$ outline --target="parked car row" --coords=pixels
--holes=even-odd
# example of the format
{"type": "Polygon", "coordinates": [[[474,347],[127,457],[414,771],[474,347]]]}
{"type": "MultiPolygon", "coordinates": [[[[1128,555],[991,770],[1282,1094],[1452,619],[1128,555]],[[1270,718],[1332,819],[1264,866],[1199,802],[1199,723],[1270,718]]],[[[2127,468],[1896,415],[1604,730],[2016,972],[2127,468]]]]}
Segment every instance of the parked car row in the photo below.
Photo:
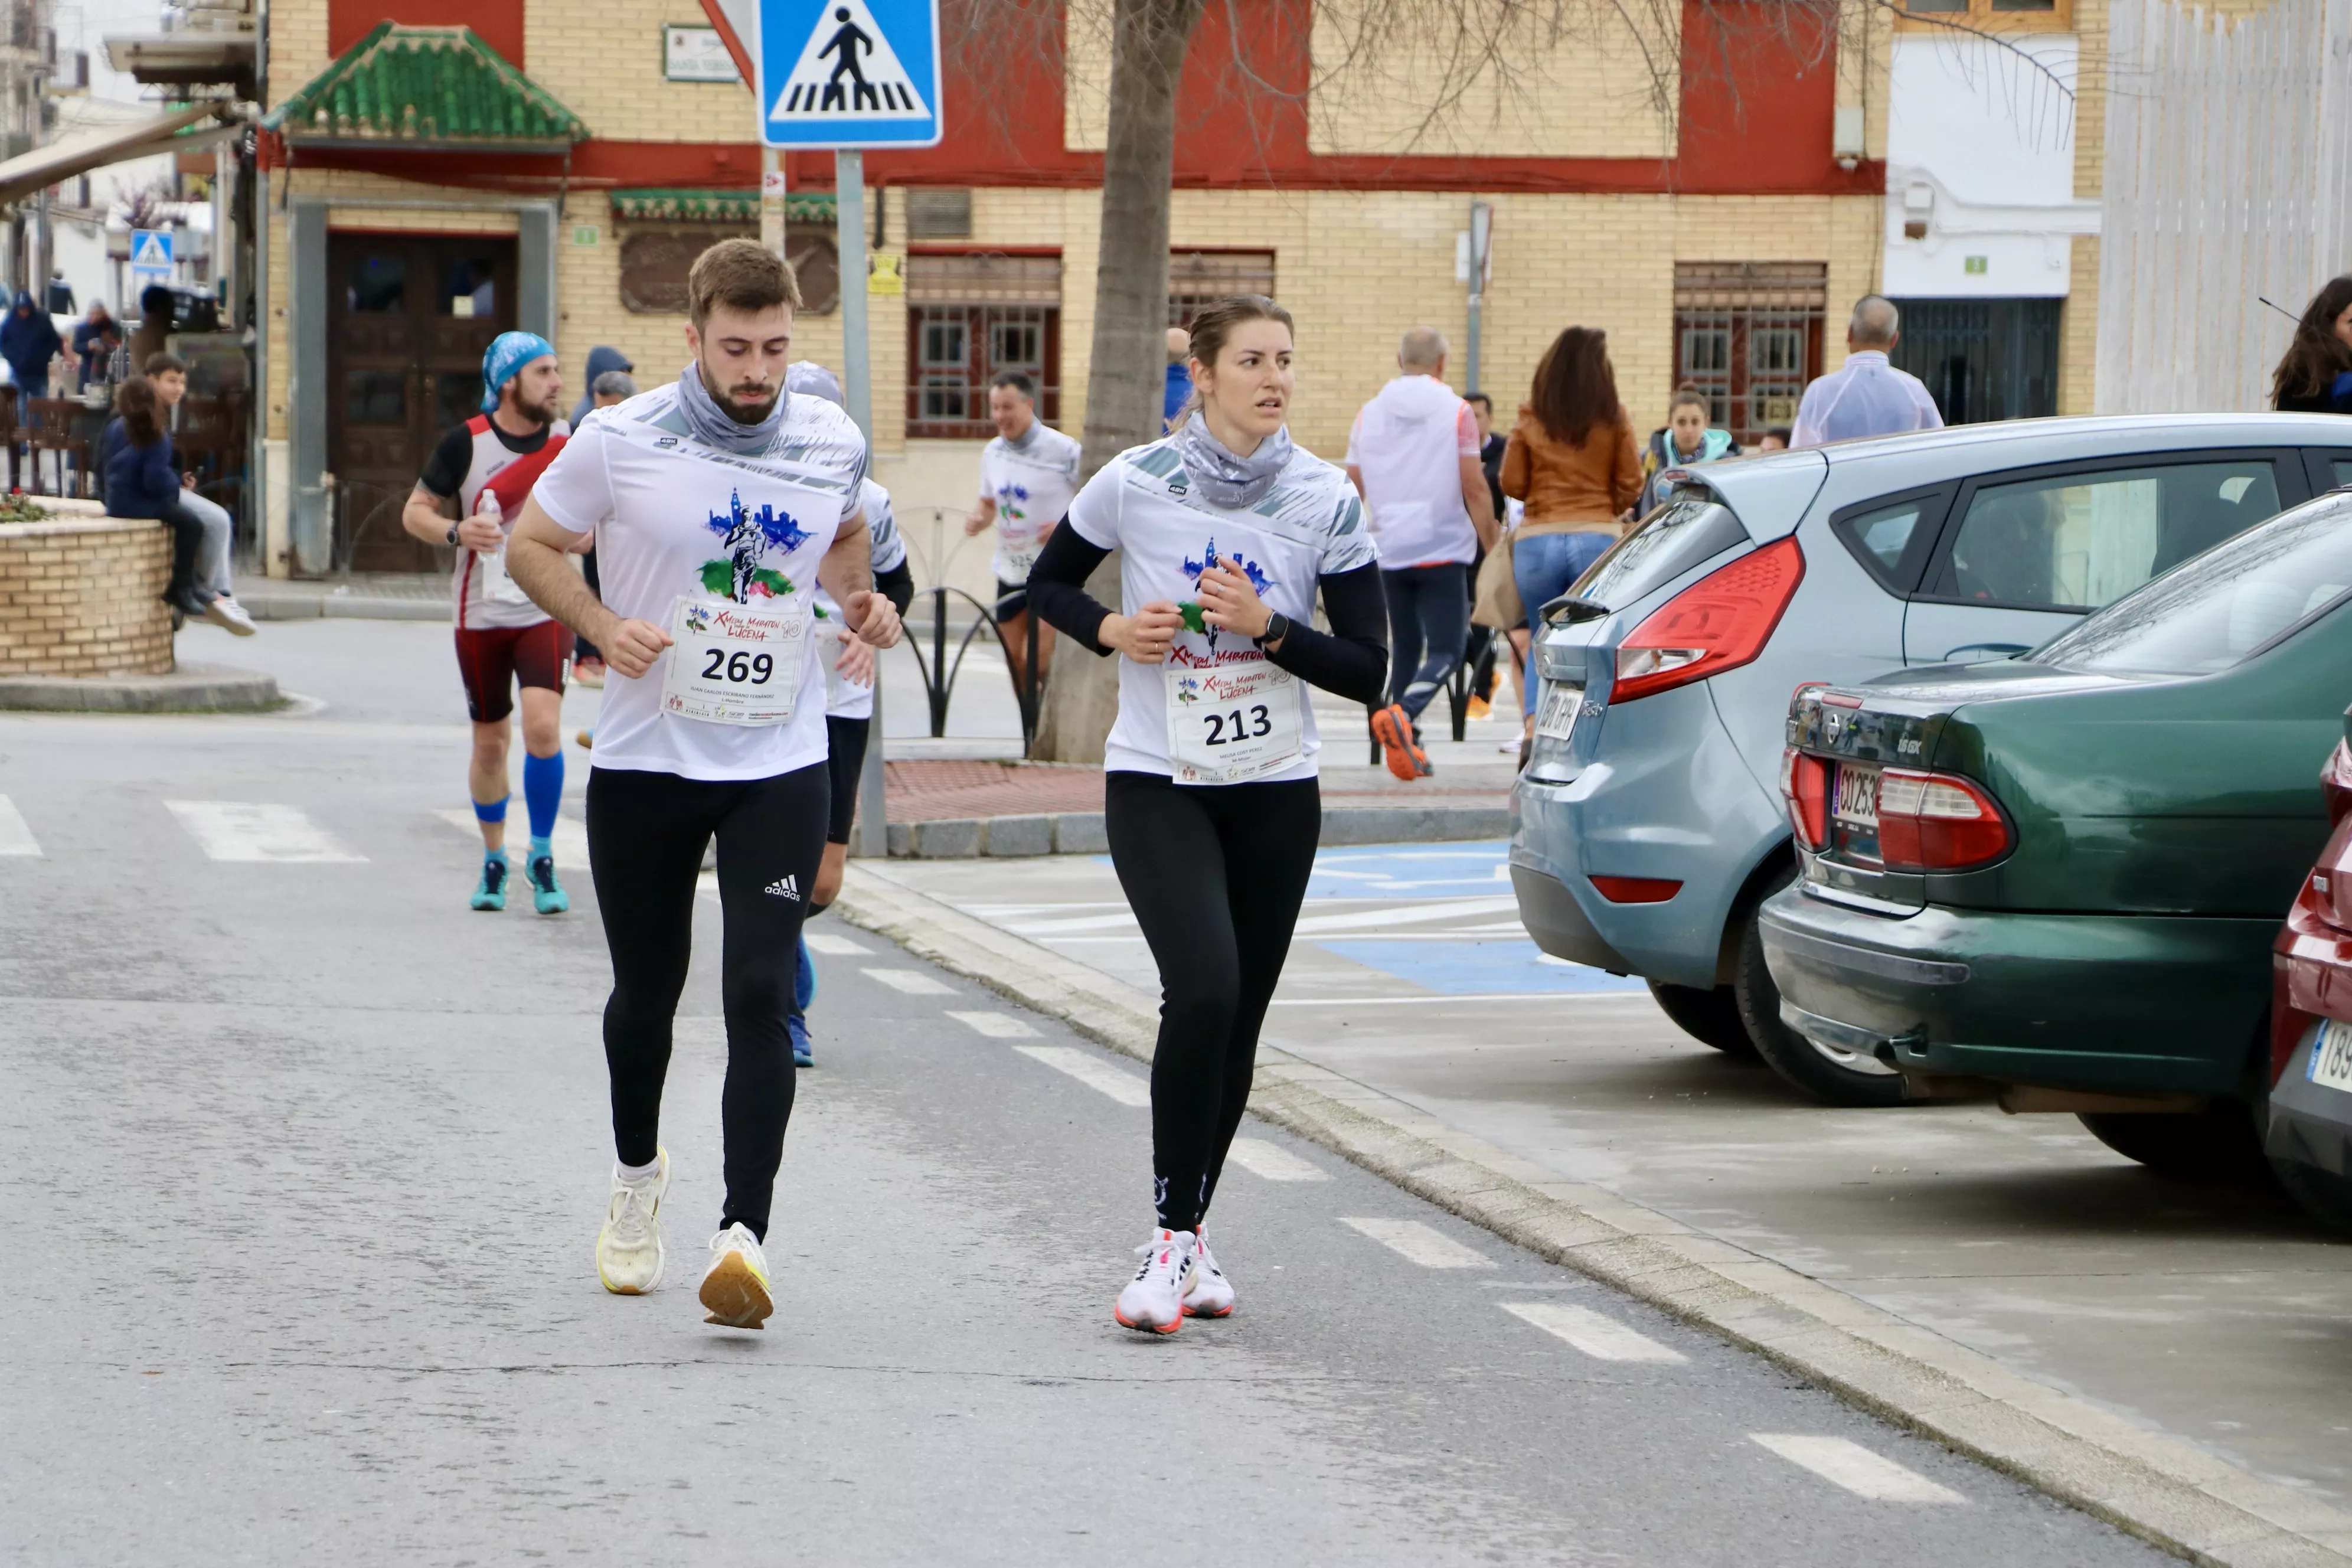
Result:
{"type": "Polygon", "coordinates": [[[1709,1046],[1759,1054],[1792,1084],[1834,1105],[1994,1097],[2012,1110],[2071,1110],[2112,1148],[2176,1173],[2247,1169],[2267,1148],[2289,1187],[2317,1211],[2350,1221],[2352,1108],[2352,838],[2329,839],[2330,805],[2314,778],[2323,760],[2352,805],[2352,754],[2338,746],[2352,690],[2352,426],[2322,416],[2024,421],[1833,447],[1689,470],[1658,510],[1542,615],[1537,736],[1520,786],[1511,871],[1525,922],[1546,952],[1646,979],[1669,1017],[1709,1046]]]}

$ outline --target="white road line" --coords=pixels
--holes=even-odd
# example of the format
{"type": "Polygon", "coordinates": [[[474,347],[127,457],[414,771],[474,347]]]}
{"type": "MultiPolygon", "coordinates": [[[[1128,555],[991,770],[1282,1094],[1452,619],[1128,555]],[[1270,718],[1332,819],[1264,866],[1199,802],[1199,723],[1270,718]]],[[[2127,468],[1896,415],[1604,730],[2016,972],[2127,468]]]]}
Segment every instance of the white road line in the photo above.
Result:
{"type": "Polygon", "coordinates": [[[803,940],[813,952],[831,955],[869,955],[873,950],[848,938],[828,933],[808,933],[803,940]]]}
{"type": "MultiPolygon", "coordinates": [[[[584,825],[577,820],[559,815],[550,839],[560,870],[578,870],[584,873],[589,868],[589,847],[584,825]]],[[[510,799],[507,821],[507,843],[510,858],[520,859],[521,852],[529,847],[528,810],[510,799]]],[[[478,823],[470,807],[439,809],[436,815],[478,844],[478,823]]]]}
{"type": "Polygon", "coordinates": [[[295,806],[273,804],[206,801],[168,801],[164,803],[211,860],[228,862],[260,862],[365,863],[365,857],[345,849],[295,806]]]}
{"type": "Polygon", "coordinates": [[[1943,1504],[1965,1503],[1966,1498],[1848,1439],[1824,1436],[1751,1433],[1750,1440],[1856,1495],[1871,1500],[1943,1504]]]}
{"type": "Polygon", "coordinates": [[[1490,1259],[1420,1221],[1342,1216],[1341,1223],[1382,1244],[1412,1263],[1429,1268],[1478,1268],[1496,1267],[1490,1259]]]}
{"type": "Polygon", "coordinates": [[[1136,923],[1132,912],[1123,911],[1113,914],[1040,921],[1025,921],[1012,924],[1009,928],[1016,933],[1030,937],[1059,935],[1063,933],[1109,929],[1121,926],[1131,926],[1136,923]]]}
{"type": "Polygon", "coordinates": [[[1265,1180],[1278,1182],[1318,1182],[1329,1180],[1328,1173],[1309,1162],[1272,1142],[1256,1138],[1236,1137],[1230,1145],[1230,1161],[1265,1180]]]}
{"type": "Polygon", "coordinates": [[[1150,1103],[1148,1080],[1120,1070],[1076,1047],[1046,1046],[1017,1046],[1014,1050],[1065,1073],[1126,1106],[1141,1108],[1150,1103]]]}
{"type": "Polygon", "coordinates": [[[1423,924],[1437,921],[1517,912],[1518,905],[1516,897],[1427,900],[1412,907],[1360,910],[1343,914],[1307,917],[1296,922],[1295,935],[1310,936],[1346,930],[1357,930],[1393,924],[1423,924]]]}
{"type": "Polygon", "coordinates": [[[0,857],[40,857],[42,852],[26,822],[7,796],[0,794],[0,857]]]}
{"type": "Polygon", "coordinates": [[[955,994],[951,987],[921,972],[903,969],[867,967],[859,971],[862,974],[907,994],[922,995],[955,994]]]}
{"type": "Polygon", "coordinates": [[[1273,1006],[1354,1006],[1511,1002],[1580,1003],[1609,1000],[1648,1000],[1646,990],[1606,990],[1507,994],[1435,994],[1427,995],[1277,998],[1270,1002],[1273,1006]]]}
{"type": "Polygon", "coordinates": [[[1561,1340],[1596,1360],[1676,1364],[1686,1362],[1685,1355],[1599,1312],[1566,1302],[1539,1301],[1498,1301],[1505,1310],[1561,1340]]]}
{"type": "Polygon", "coordinates": [[[1011,1038],[1035,1037],[1037,1030],[1023,1019],[1001,1013],[983,1011],[950,1011],[947,1016],[967,1026],[982,1036],[992,1038],[1011,1038]]]}

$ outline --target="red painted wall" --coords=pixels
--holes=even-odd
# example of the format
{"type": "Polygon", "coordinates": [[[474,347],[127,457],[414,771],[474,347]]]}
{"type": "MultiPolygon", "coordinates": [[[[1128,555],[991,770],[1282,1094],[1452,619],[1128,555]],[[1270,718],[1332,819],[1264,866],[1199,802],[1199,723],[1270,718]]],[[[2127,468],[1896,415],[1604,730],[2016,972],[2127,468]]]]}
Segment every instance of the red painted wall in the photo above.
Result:
{"type": "Polygon", "coordinates": [[[524,68],[524,0],[330,0],[328,47],[331,56],[340,56],[383,21],[418,26],[469,26],[485,43],[520,70],[524,68]]]}

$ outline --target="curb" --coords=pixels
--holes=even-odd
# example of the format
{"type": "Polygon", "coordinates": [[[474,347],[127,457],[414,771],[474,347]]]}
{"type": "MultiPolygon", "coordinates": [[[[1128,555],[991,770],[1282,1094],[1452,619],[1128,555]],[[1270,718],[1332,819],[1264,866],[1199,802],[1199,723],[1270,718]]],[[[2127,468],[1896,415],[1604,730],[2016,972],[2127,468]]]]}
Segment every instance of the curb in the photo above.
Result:
{"type": "Polygon", "coordinates": [[[236,667],[182,663],[175,670],[163,675],[98,678],[0,677],[0,710],[71,712],[146,713],[189,711],[254,712],[273,709],[283,700],[275,679],[268,674],[236,667]]]}
{"type": "MultiPolygon", "coordinates": [[[[1021,858],[1057,854],[1101,854],[1108,852],[1103,813],[1095,812],[890,822],[887,826],[887,855],[895,858],[1021,858]]],[[[1481,840],[1510,837],[1514,823],[1508,806],[1325,806],[1320,841],[1325,847],[1481,840]]]]}
{"type": "Polygon", "coordinates": [[[257,622],[320,618],[340,618],[450,622],[453,613],[446,600],[371,596],[339,595],[329,593],[283,594],[262,592],[240,597],[239,602],[257,622]]]}
{"type": "MultiPolygon", "coordinates": [[[[2191,1445],[2012,1372],[1997,1362],[1808,1277],[1597,1187],[1577,1183],[1459,1131],[1404,1102],[1267,1044],[1260,1047],[1251,1111],[1517,1245],[1609,1285],[1766,1358],[1854,1405],[2050,1494],[2134,1536],[2213,1568],[2300,1568],[2352,1563],[2352,1516],[2291,1487],[2266,1480],[2191,1445]]],[[[1157,1031],[1157,998],[853,864],[834,909],[846,920],[1032,1008],[1120,1053],[1149,1062],[1157,1031]]]]}

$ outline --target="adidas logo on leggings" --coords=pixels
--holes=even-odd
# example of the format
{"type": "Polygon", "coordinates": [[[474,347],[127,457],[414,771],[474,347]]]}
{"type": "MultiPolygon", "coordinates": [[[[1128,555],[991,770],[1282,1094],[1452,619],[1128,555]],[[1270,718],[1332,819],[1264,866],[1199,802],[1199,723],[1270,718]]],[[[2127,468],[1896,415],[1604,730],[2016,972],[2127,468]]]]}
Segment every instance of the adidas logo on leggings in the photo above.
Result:
{"type": "Polygon", "coordinates": [[[790,899],[796,901],[801,900],[802,897],[795,876],[788,875],[771,883],[764,890],[767,895],[790,899]]]}

